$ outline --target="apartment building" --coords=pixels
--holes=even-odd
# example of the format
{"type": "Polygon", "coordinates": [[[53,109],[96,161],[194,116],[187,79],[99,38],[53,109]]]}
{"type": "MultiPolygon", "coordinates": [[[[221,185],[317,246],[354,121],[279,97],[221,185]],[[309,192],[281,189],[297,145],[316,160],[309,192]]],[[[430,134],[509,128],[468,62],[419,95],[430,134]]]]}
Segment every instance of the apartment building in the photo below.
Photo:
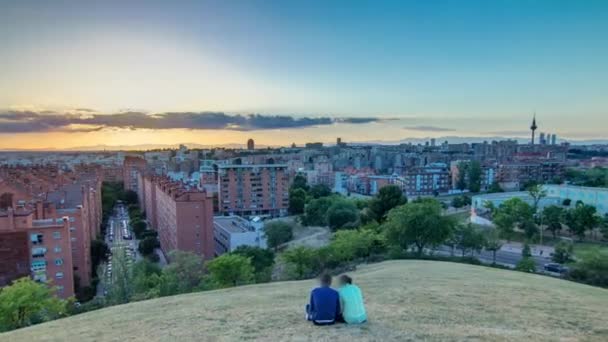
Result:
{"type": "Polygon", "coordinates": [[[564,162],[556,160],[526,160],[500,164],[498,167],[497,180],[503,188],[516,190],[520,189],[530,182],[545,183],[563,177],[565,170],[565,166],[564,162]]]}
{"type": "Polygon", "coordinates": [[[213,258],[214,254],[213,225],[213,199],[204,191],[187,187],[182,183],[171,181],[168,177],[150,176],[145,176],[142,181],[145,194],[145,208],[148,221],[152,228],[158,231],[162,251],[166,254],[173,250],[189,251],[209,259],[213,258]]]}
{"type": "Polygon", "coordinates": [[[401,186],[405,194],[409,197],[430,196],[448,192],[450,188],[450,173],[446,164],[442,163],[432,163],[422,167],[417,167],[406,170],[403,176],[396,179],[395,182],[397,185],[401,186]]]}
{"type": "Polygon", "coordinates": [[[124,189],[133,191],[138,192],[139,188],[139,176],[143,174],[146,168],[146,161],[144,158],[137,156],[125,156],[123,163],[123,175],[124,189]]]}
{"type": "Polygon", "coordinates": [[[288,195],[289,179],[286,164],[257,164],[253,165],[218,165],[219,209],[221,213],[225,214],[247,216],[266,216],[273,217],[286,215],[288,206],[288,195]]]}
{"type": "MultiPolygon", "coordinates": [[[[66,218],[70,235],[68,240],[69,246],[63,249],[70,254],[69,264],[79,286],[90,286],[93,275],[90,246],[91,242],[100,232],[102,214],[101,201],[101,179],[98,172],[87,173],[88,168],[79,168],[80,172],[62,171],[52,167],[44,168],[36,167],[34,168],[13,168],[0,170],[0,210],[12,210],[19,213],[27,212],[32,214],[37,225],[41,222],[58,222],[66,218]]],[[[70,282],[74,281],[74,276],[70,275],[70,282]]]]}
{"type": "Polygon", "coordinates": [[[57,288],[57,295],[62,298],[67,298],[74,295],[71,235],[69,227],[69,221],[67,217],[55,219],[35,219],[34,211],[23,209],[15,210],[11,208],[0,211],[0,241],[9,238],[18,243],[8,248],[0,248],[0,260],[10,260],[9,265],[3,267],[8,273],[1,274],[2,283],[6,284],[26,274],[23,266],[29,267],[29,274],[34,281],[50,284],[57,288]],[[25,233],[26,243],[22,240],[25,233]]]}
{"type": "Polygon", "coordinates": [[[254,247],[267,248],[266,240],[262,229],[263,224],[259,217],[254,218],[250,221],[240,216],[218,216],[213,218],[214,230],[215,256],[231,252],[240,246],[250,246],[254,247]]]}

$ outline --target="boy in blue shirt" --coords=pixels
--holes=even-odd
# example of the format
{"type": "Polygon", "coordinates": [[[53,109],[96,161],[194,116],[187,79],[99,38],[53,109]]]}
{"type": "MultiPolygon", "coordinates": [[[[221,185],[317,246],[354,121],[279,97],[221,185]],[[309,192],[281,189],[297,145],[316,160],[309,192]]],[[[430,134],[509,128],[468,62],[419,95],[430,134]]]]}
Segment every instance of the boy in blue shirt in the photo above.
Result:
{"type": "Polygon", "coordinates": [[[316,325],[329,325],[334,324],[339,317],[341,312],[340,305],[340,300],[338,292],[330,287],[332,280],[331,275],[325,274],[320,277],[320,286],[312,290],[310,297],[310,302],[306,307],[306,316],[307,320],[311,321],[316,325]]]}

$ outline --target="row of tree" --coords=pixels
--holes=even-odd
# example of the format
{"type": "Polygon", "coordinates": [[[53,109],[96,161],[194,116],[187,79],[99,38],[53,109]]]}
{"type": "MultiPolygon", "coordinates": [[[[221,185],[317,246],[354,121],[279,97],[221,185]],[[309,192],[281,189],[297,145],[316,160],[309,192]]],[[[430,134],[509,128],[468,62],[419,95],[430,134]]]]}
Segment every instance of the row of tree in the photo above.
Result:
{"type": "Polygon", "coordinates": [[[491,212],[493,222],[500,231],[502,237],[508,240],[513,238],[517,230],[522,231],[529,240],[533,240],[538,237],[542,230],[549,230],[555,238],[562,230],[567,229],[571,235],[578,237],[580,240],[584,239],[589,231],[594,238],[599,230],[604,237],[608,237],[608,217],[598,215],[595,207],[581,202],[576,203],[572,208],[556,205],[547,206],[537,213],[533,206],[518,198],[513,198],[503,202],[499,207],[494,207],[490,204],[487,205],[491,212]]]}
{"type": "Polygon", "coordinates": [[[386,186],[381,188],[376,196],[370,200],[353,200],[336,194],[332,194],[330,188],[323,184],[319,184],[309,187],[303,175],[296,175],[289,192],[289,209],[292,214],[300,214],[303,225],[312,226],[328,226],[335,231],[341,229],[352,229],[372,221],[383,222],[389,210],[399,205],[405,204],[407,200],[400,188],[396,186],[386,186]]]}
{"type": "Polygon", "coordinates": [[[566,170],[565,179],[571,184],[582,186],[595,187],[608,187],[608,169],[601,167],[596,167],[590,169],[584,170],[570,169],[566,170]]]}
{"type": "Polygon", "coordinates": [[[143,259],[130,266],[126,259],[123,250],[118,250],[113,257],[113,275],[110,283],[104,285],[108,290],[105,304],[112,305],[165,296],[207,290],[229,287],[258,282],[265,282],[270,281],[272,267],[274,263],[274,253],[270,250],[246,246],[242,246],[233,252],[222,255],[206,262],[201,257],[189,252],[173,251],[169,253],[168,258],[171,262],[165,267],[161,269],[157,264],[147,259],[143,259]]]}
{"type": "Polygon", "coordinates": [[[291,266],[292,274],[297,278],[305,278],[316,274],[325,269],[338,268],[351,263],[359,259],[374,258],[382,259],[386,258],[399,257],[410,254],[416,257],[421,257],[429,250],[442,245],[447,245],[460,250],[463,256],[485,248],[495,252],[500,249],[501,243],[497,233],[493,230],[483,232],[471,225],[460,224],[450,217],[443,215],[441,203],[433,199],[421,199],[397,206],[388,211],[381,223],[374,221],[355,229],[337,231],[329,245],[321,248],[298,247],[287,250],[280,256],[291,266]]]}

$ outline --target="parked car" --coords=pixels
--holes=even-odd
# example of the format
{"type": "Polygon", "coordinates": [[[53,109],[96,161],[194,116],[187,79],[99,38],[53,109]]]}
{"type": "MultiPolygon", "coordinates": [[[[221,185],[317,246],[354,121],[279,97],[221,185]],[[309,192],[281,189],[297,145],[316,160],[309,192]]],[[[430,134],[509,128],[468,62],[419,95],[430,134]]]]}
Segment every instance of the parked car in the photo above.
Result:
{"type": "Polygon", "coordinates": [[[544,270],[548,272],[558,273],[562,274],[567,272],[569,268],[558,263],[548,263],[544,265],[544,270]]]}

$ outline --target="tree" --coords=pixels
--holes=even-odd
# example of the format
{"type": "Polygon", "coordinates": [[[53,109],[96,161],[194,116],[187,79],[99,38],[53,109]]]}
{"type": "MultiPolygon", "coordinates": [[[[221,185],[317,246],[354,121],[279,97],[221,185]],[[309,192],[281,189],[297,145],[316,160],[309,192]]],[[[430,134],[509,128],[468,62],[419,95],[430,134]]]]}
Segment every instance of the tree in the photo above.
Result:
{"type": "Polygon", "coordinates": [[[535,272],[535,264],[531,257],[523,257],[517,264],[515,269],[522,272],[533,273],[535,272]]]}
{"type": "Polygon", "coordinates": [[[327,221],[331,229],[335,231],[342,228],[355,228],[359,221],[359,212],[356,206],[351,202],[347,200],[336,200],[327,211],[327,221]]]}
{"type": "Polygon", "coordinates": [[[144,256],[148,256],[154,253],[154,250],[157,244],[157,239],[153,237],[145,237],[144,239],[139,242],[138,249],[140,253],[144,256]]]}
{"type": "Polygon", "coordinates": [[[464,257],[466,253],[475,251],[480,252],[484,245],[484,237],[482,233],[471,224],[470,223],[465,225],[458,225],[455,229],[453,235],[457,237],[456,241],[456,245],[462,252],[462,256],[464,257]]]}
{"type": "Polygon", "coordinates": [[[457,196],[452,199],[452,201],[451,205],[456,208],[460,208],[471,204],[471,197],[464,195],[460,196],[457,196]]]}
{"type": "Polygon", "coordinates": [[[161,268],[157,264],[152,262],[147,259],[143,259],[136,262],[133,267],[133,300],[141,300],[155,298],[160,296],[160,289],[159,289],[162,272],[161,268]]]}
{"type": "Polygon", "coordinates": [[[574,280],[584,282],[591,285],[604,287],[608,287],[608,252],[596,248],[582,256],[581,260],[574,264],[572,269],[567,276],[574,280]]]}
{"type": "Polygon", "coordinates": [[[271,221],[273,222],[266,223],[264,227],[264,235],[267,241],[268,247],[276,249],[280,245],[285,243],[289,241],[293,238],[293,227],[285,221],[271,221]]]}
{"type": "Polygon", "coordinates": [[[333,203],[335,199],[332,197],[323,197],[318,199],[314,199],[307,204],[305,208],[304,214],[302,218],[303,224],[307,226],[327,226],[327,212],[329,208],[333,203]]]}
{"type": "Polygon", "coordinates": [[[135,235],[138,239],[142,238],[147,228],[147,224],[144,221],[138,220],[131,222],[131,224],[133,231],[135,235]]]}
{"type": "Polygon", "coordinates": [[[604,218],[601,220],[600,225],[600,230],[604,240],[608,239],[608,214],[605,214],[604,218]]]}
{"type": "Polygon", "coordinates": [[[274,260],[275,256],[274,252],[268,249],[263,249],[258,247],[243,245],[236,248],[231,254],[239,255],[250,259],[251,265],[253,266],[256,280],[256,282],[263,282],[270,281],[272,268],[274,264],[274,260]]]}
{"type": "Polygon", "coordinates": [[[91,241],[90,249],[91,253],[91,259],[92,269],[95,271],[101,262],[106,260],[109,253],[109,249],[107,245],[103,240],[96,239],[91,241]]]}
{"type": "Polygon", "coordinates": [[[534,213],[531,206],[519,198],[512,198],[502,203],[499,207],[493,209],[493,222],[499,230],[501,234],[505,239],[510,240],[513,236],[516,228],[525,228],[524,225],[533,222],[534,213]]]}
{"type": "Polygon", "coordinates": [[[305,176],[301,174],[297,174],[294,178],[290,188],[290,190],[301,189],[305,192],[307,192],[309,188],[306,177],[305,176]]]}
{"type": "Polygon", "coordinates": [[[547,196],[547,192],[543,187],[542,185],[538,184],[534,184],[527,188],[528,192],[530,196],[533,200],[533,210],[535,214],[538,210],[538,207],[540,202],[543,198],[547,196]]]}
{"type": "Polygon", "coordinates": [[[500,193],[505,191],[503,190],[498,182],[493,182],[488,189],[488,193],[500,193]]]}
{"type": "Polygon", "coordinates": [[[431,246],[436,246],[446,241],[454,230],[455,222],[450,218],[442,215],[442,209],[440,203],[435,200],[426,200],[424,201],[412,202],[394,209],[389,212],[385,226],[388,243],[406,250],[413,245],[417,250],[418,255],[421,255],[426,247],[431,246]]]}
{"type": "Polygon", "coordinates": [[[573,250],[573,244],[564,241],[560,241],[559,243],[555,245],[553,254],[552,255],[552,260],[557,263],[563,264],[568,262],[572,260],[573,250]]]}
{"type": "Polygon", "coordinates": [[[314,249],[307,247],[303,246],[299,246],[285,251],[282,255],[282,257],[285,262],[294,267],[294,271],[297,279],[303,279],[312,272],[315,264],[315,260],[317,256],[314,249]]]}
{"type": "Polygon", "coordinates": [[[562,222],[564,218],[564,209],[561,207],[555,205],[551,205],[544,208],[542,214],[543,221],[547,228],[552,234],[554,238],[557,237],[557,233],[562,229],[562,222]]]}
{"type": "Polygon", "coordinates": [[[386,245],[386,241],[382,235],[370,229],[359,229],[355,230],[342,230],[335,233],[331,242],[330,246],[336,259],[340,261],[351,261],[357,258],[363,258],[375,254],[383,252],[386,245]]]}
{"type": "MultiPolygon", "coordinates": [[[[164,286],[164,290],[170,292],[166,294],[170,294],[185,293],[190,292],[199,286],[203,280],[204,272],[204,266],[203,259],[199,256],[191,252],[175,250],[170,252],[169,253],[168,258],[170,262],[163,270],[163,278],[161,282],[161,287],[164,286]]],[[[161,289],[161,295],[163,292],[161,289]]]]}
{"type": "Polygon", "coordinates": [[[532,256],[531,251],[531,249],[528,243],[525,243],[522,249],[522,257],[527,258],[532,256]]]}
{"type": "Polygon", "coordinates": [[[306,193],[303,189],[299,188],[289,190],[289,207],[288,209],[291,214],[300,214],[304,212],[305,205],[306,201],[306,193]]]}
{"type": "Polygon", "coordinates": [[[138,200],[138,196],[136,192],[132,190],[125,190],[123,194],[123,199],[126,204],[137,204],[138,200]]]}
{"type": "Polygon", "coordinates": [[[331,189],[325,184],[317,184],[313,186],[312,186],[308,192],[310,196],[315,199],[329,196],[332,194],[331,189]]]}
{"type": "Polygon", "coordinates": [[[493,260],[492,264],[496,264],[496,253],[500,250],[502,246],[502,242],[499,238],[499,235],[497,230],[496,229],[486,230],[485,240],[485,244],[484,248],[487,250],[492,252],[493,260]]]}
{"type": "Polygon", "coordinates": [[[368,206],[378,222],[382,222],[386,219],[386,214],[392,209],[396,207],[404,204],[407,202],[407,198],[403,194],[403,192],[400,187],[393,185],[389,185],[381,188],[376,196],[372,200],[368,206]]]}
{"type": "Polygon", "coordinates": [[[212,281],[215,286],[221,288],[229,287],[251,283],[254,278],[254,269],[249,258],[241,255],[233,254],[224,254],[208,262],[207,267],[212,281]]]}
{"type": "Polygon", "coordinates": [[[467,175],[468,163],[464,161],[462,161],[457,164],[458,175],[457,179],[456,188],[461,191],[465,190],[467,186],[467,175]]]}
{"type": "Polygon", "coordinates": [[[579,237],[581,241],[585,236],[585,232],[588,230],[594,230],[600,223],[600,217],[596,213],[596,209],[594,206],[583,204],[582,202],[578,202],[575,207],[567,211],[565,215],[565,220],[571,233],[579,237]]]}
{"type": "Polygon", "coordinates": [[[477,161],[471,161],[468,169],[469,187],[469,191],[473,193],[479,192],[481,188],[481,179],[482,171],[480,163],[477,161]]]}
{"type": "Polygon", "coordinates": [[[0,331],[5,331],[19,328],[57,318],[68,313],[68,301],[62,300],[55,296],[55,288],[34,281],[28,278],[16,279],[10,286],[5,287],[0,290],[0,331]]]}

